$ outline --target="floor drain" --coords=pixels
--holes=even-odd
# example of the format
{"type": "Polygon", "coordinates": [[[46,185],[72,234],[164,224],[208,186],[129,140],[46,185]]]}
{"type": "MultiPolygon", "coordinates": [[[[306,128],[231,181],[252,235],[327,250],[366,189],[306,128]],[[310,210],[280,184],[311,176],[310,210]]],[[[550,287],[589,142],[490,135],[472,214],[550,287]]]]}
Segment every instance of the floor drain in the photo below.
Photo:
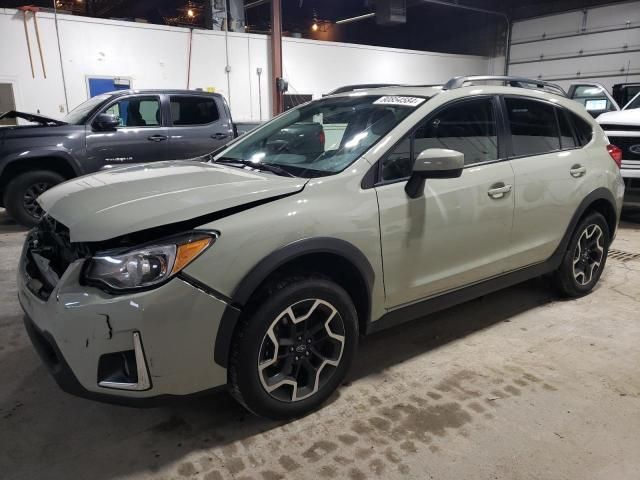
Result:
{"type": "Polygon", "coordinates": [[[611,258],[625,262],[632,260],[640,259],[640,253],[625,252],[620,250],[610,249],[608,254],[609,258],[611,258]]]}

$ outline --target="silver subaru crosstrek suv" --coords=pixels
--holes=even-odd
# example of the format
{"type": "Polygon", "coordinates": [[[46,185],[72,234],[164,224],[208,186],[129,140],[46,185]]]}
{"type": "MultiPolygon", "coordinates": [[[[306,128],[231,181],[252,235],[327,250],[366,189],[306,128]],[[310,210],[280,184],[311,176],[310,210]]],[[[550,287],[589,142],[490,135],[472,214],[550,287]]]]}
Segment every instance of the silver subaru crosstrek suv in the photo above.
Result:
{"type": "Polygon", "coordinates": [[[63,390],[86,397],[125,404],[142,404],[227,386],[234,397],[255,414],[273,418],[297,417],[319,406],[341,383],[356,352],[359,337],[543,274],[552,274],[560,293],[572,297],[588,294],[600,279],[618,223],[623,194],[619,154],[590,115],[554,84],[508,77],[461,77],[439,87],[392,87],[346,92],[306,103],[277,117],[201,161],[164,162],[130,166],[73,179],[44,193],[38,200],[47,215],[28,235],[18,267],[19,298],[32,341],[63,390]]]}

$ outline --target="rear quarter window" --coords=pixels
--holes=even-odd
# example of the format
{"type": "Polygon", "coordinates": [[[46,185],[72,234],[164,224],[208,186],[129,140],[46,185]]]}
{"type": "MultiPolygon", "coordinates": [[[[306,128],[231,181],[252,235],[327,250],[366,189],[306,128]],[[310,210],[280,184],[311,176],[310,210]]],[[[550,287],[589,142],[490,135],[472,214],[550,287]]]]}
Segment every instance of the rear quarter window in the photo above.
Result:
{"type": "Polygon", "coordinates": [[[579,116],[573,113],[569,112],[569,115],[573,123],[576,134],[577,139],[579,146],[583,146],[589,143],[593,136],[593,128],[592,124],[588,122],[579,116]]]}

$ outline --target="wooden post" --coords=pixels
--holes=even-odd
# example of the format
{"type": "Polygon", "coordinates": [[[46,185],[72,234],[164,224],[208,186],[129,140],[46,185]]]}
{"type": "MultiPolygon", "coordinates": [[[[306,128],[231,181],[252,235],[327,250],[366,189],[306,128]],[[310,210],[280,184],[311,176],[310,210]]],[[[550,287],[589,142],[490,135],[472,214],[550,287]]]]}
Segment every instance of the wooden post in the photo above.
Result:
{"type": "Polygon", "coordinates": [[[282,77],[282,11],[281,0],[271,0],[271,21],[272,25],[271,40],[271,64],[272,68],[271,83],[273,95],[272,110],[273,116],[277,115],[283,111],[282,99],[282,95],[277,86],[277,79],[282,77]]]}

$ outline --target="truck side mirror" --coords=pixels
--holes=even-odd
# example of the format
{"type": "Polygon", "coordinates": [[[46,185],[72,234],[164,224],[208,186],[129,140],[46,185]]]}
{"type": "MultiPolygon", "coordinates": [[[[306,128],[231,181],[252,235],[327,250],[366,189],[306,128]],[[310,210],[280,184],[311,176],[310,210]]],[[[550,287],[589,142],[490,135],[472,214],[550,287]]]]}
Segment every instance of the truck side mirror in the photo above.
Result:
{"type": "Polygon", "coordinates": [[[461,176],[464,166],[464,154],[454,150],[438,148],[431,148],[422,151],[415,160],[412,173],[405,187],[405,191],[410,198],[416,198],[422,195],[424,191],[425,180],[428,178],[456,178],[461,176]]]}
{"type": "Polygon", "coordinates": [[[119,125],[119,118],[114,115],[105,113],[101,113],[97,115],[92,124],[93,129],[100,131],[104,131],[115,130],[119,125]]]}

